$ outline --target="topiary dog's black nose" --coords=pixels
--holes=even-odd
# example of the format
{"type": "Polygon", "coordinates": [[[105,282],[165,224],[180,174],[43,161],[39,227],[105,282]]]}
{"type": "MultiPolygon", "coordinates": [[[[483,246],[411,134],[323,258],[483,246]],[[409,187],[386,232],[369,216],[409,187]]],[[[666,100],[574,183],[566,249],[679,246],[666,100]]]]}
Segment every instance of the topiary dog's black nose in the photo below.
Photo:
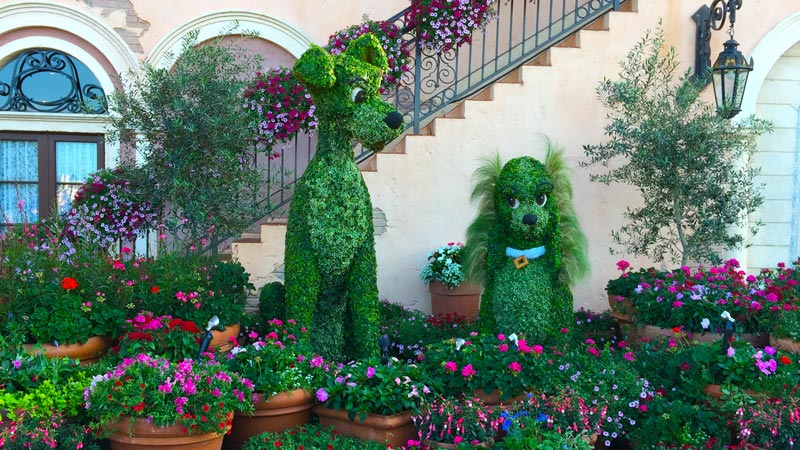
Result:
{"type": "Polygon", "coordinates": [[[535,225],[537,221],[537,216],[534,214],[527,214],[523,217],[522,221],[524,225],[525,224],[531,226],[535,225]]]}
{"type": "Polygon", "coordinates": [[[384,120],[385,124],[392,129],[398,129],[403,123],[403,115],[396,111],[390,111],[386,116],[384,120]]]}

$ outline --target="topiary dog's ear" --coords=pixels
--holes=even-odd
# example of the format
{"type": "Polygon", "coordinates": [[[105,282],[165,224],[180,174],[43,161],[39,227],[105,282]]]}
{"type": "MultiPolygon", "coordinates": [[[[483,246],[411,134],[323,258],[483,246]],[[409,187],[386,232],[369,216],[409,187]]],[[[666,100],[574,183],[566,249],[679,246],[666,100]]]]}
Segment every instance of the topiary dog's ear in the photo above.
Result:
{"type": "Polygon", "coordinates": [[[335,83],[334,62],[333,57],[322,48],[316,45],[312,45],[300,58],[295,64],[293,70],[294,76],[309,89],[323,89],[332,87],[335,83]]]}
{"type": "Polygon", "coordinates": [[[385,53],[382,49],[380,42],[373,34],[367,33],[357,38],[350,43],[344,53],[351,57],[368,63],[379,68],[384,74],[388,69],[388,60],[385,53]]]}

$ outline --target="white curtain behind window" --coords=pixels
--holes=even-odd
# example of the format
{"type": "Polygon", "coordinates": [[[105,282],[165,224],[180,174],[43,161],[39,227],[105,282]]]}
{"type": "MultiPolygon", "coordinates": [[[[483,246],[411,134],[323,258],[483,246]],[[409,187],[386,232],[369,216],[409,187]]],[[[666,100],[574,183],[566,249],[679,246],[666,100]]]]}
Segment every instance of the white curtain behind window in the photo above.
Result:
{"type": "Polygon", "coordinates": [[[97,155],[97,144],[90,142],[68,142],[56,141],[56,196],[59,214],[69,209],[73,197],[78,188],[86,179],[89,173],[95,172],[98,166],[97,155]]]}
{"type": "Polygon", "coordinates": [[[25,220],[33,222],[38,220],[39,207],[38,202],[38,146],[37,141],[22,141],[0,140],[0,223],[19,223],[25,220]],[[22,201],[23,213],[18,209],[22,201]]]}

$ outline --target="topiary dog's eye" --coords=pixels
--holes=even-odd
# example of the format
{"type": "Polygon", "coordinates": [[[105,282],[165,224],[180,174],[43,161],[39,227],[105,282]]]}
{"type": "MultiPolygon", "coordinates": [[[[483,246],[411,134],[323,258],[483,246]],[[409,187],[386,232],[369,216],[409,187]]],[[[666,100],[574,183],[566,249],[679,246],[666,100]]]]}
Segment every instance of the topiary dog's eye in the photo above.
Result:
{"type": "Polygon", "coordinates": [[[520,204],[518,200],[514,197],[512,196],[508,196],[506,200],[507,200],[508,205],[513,209],[514,209],[518,208],[520,204]]]}
{"type": "Polygon", "coordinates": [[[536,194],[535,200],[536,204],[541,207],[544,207],[546,204],[548,199],[547,194],[542,193],[537,195],[536,194]]]}
{"type": "Polygon", "coordinates": [[[354,87],[351,92],[351,100],[355,103],[360,103],[364,101],[366,96],[366,92],[361,88],[359,87],[354,87]]]}

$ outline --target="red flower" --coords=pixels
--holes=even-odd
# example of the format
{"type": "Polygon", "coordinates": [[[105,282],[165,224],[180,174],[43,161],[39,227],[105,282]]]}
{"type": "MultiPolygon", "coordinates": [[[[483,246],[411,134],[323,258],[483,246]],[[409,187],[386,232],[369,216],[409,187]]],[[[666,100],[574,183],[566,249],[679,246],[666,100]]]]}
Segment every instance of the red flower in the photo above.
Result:
{"type": "Polygon", "coordinates": [[[792,363],[791,359],[787,356],[783,355],[785,356],[781,356],[780,360],[782,364],[787,365],[788,365],[792,363]]]}
{"type": "Polygon", "coordinates": [[[78,285],[77,281],[73,278],[68,277],[64,277],[61,283],[63,289],[68,290],[66,291],[77,289],[78,285]]]}
{"type": "Polygon", "coordinates": [[[160,288],[158,286],[154,286],[150,288],[150,292],[154,294],[157,294],[160,290],[160,288]]]}

